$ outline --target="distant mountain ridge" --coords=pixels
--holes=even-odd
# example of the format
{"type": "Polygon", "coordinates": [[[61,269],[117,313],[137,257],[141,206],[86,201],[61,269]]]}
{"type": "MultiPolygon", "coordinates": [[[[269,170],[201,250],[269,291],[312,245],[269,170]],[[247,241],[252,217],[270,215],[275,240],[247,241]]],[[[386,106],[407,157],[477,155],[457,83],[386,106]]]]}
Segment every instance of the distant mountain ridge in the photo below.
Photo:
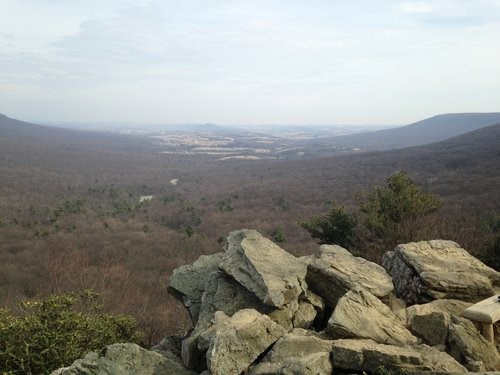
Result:
{"type": "MultiPolygon", "coordinates": [[[[492,113],[460,113],[439,115],[401,127],[354,134],[308,139],[291,138],[287,140],[291,154],[291,159],[303,158],[296,156],[298,150],[303,149],[309,158],[327,157],[340,152],[352,153],[354,151],[374,151],[393,150],[436,143],[496,124],[500,123],[500,112],[492,113]]],[[[146,135],[132,135],[107,132],[65,128],[34,124],[10,118],[0,113],[0,137],[5,142],[9,139],[13,142],[36,142],[45,141],[50,144],[67,145],[95,148],[121,149],[127,151],[134,149],[143,152],[158,152],[153,146],[154,140],[146,135]]],[[[224,134],[229,135],[230,129],[225,129],[213,124],[206,124],[193,126],[184,131],[192,131],[210,134],[224,134]]],[[[280,158],[285,154],[279,154],[280,158]]]]}
{"type": "Polygon", "coordinates": [[[96,131],[64,128],[45,125],[39,125],[11,118],[5,115],[0,113],[0,141],[7,142],[9,139],[16,144],[29,144],[35,142],[39,143],[41,142],[58,146],[63,145],[83,146],[85,148],[93,148],[97,147],[102,148],[129,149],[141,147],[152,142],[149,138],[137,136],[130,136],[100,131],[96,131]]]}
{"type": "Polygon", "coordinates": [[[495,112],[491,113],[464,113],[444,114],[435,116],[401,127],[382,130],[372,132],[360,133],[323,139],[321,140],[322,144],[327,144],[330,146],[354,148],[359,148],[367,150],[385,150],[416,146],[438,142],[488,126],[500,123],[500,112],[495,112]]]}

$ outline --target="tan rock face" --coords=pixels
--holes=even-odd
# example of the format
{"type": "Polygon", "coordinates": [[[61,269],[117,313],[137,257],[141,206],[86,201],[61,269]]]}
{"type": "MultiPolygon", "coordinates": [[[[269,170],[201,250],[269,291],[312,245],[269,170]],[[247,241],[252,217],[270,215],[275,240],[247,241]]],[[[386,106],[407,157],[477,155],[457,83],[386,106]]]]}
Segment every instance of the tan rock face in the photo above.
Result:
{"type": "Polygon", "coordinates": [[[251,309],[245,309],[238,312],[230,318],[220,311],[215,314],[215,322],[212,328],[201,334],[200,339],[200,350],[207,346],[206,360],[207,358],[207,367],[211,374],[217,375],[232,374],[240,374],[250,366],[255,359],[282,336],[287,332],[282,326],[275,323],[267,316],[261,314],[255,310],[251,309]]]}
{"type": "Polygon", "coordinates": [[[391,278],[386,272],[383,267],[359,257],[355,257],[345,249],[336,245],[322,245],[319,250],[315,255],[315,259],[311,260],[308,266],[306,280],[309,287],[314,292],[323,296],[327,301],[330,306],[335,306],[338,300],[348,291],[356,287],[363,287],[377,297],[384,297],[390,294],[394,288],[391,278]]]}
{"type": "Polygon", "coordinates": [[[384,305],[380,300],[364,289],[359,288],[348,292],[340,299],[328,323],[327,331],[335,338],[356,338],[371,339],[378,343],[396,345],[401,345],[416,344],[418,340],[405,327],[388,306],[384,305]]]}
{"type": "Polygon", "coordinates": [[[332,360],[334,368],[338,368],[346,370],[351,370],[372,372],[376,369],[382,367],[388,370],[406,372],[415,372],[428,371],[458,373],[465,373],[467,370],[449,355],[434,348],[424,345],[417,345],[409,347],[404,347],[388,345],[376,343],[371,340],[362,340],[342,339],[333,341],[332,352],[332,360]]]}
{"type": "Polygon", "coordinates": [[[248,290],[252,292],[265,304],[280,308],[295,300],[308,289],[305,282],[306,264],[299,259],[288,253],[273,242],[265,238],[255,230],[241,230],[230,233],[227,238],[228,244],[222,260],[219,266],[222,270],[235,279],[248,290]]]}
{"type": "Polygon", "coordinates": [[[453,241],[435,240],[406,244],[397,246],[394,252],[388,252],[384,257],[383,262],[384,266],[393,279],[397,294],[409,304],[428,302],[435,299],[457,299],[465,301],[476,302],[494,294],[494,285],[500,284],[500,273],[485,265],[453,241]]]}
{"type": "Polygon", "coordinates": [[[334,368],[338,368],[347,370],[366,371],[372,371],[382,365],[389,370],[420,370],[423,362],[421,354],[411,349],[376,343],[372,340],[339,339],[334,341],[332,349],[332,359],[334,368]]]}
{"type": "Polygon", "coordinates": [[[271,350],[260,363],[253,367],[249,373],[251,375],[274,374],[332,374],[332,365],[329,357],[332,347],[333,341],[322,338],[309,331],[302,329],[295,329],[290,332],[278,340],[271,350]]]}

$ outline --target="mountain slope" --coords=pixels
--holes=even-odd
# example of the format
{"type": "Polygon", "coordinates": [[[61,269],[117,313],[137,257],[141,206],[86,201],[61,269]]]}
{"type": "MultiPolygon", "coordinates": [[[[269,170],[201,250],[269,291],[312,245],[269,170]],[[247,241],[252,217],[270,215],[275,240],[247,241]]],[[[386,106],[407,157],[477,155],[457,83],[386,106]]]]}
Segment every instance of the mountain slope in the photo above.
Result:
{"type": "Polygon", "coordinates": [[[70,129],[34,124],[10,118],[0,113],[0,143],[4,143],[8,142],[11,146],[16,145],[28,145],[41,142],[48,145],[61,146],[69,146],[87,149],[110,149],[131,151],[145,146],[152,142],[148,137],[133,136],[103,132],[70,129]]]}
{"type": "Polygon", "coordinates": [[[359,148],[367,150],[384,150],[414,146],[422,145],[437,142],[497,123],[500,123],[500,113],[461,113],[457,114],[444,114],[425,119],[406,126],[372,132],[348,135],[323,139],[321,144],[326,144],[330,146],[354,148],[359,148]]]}

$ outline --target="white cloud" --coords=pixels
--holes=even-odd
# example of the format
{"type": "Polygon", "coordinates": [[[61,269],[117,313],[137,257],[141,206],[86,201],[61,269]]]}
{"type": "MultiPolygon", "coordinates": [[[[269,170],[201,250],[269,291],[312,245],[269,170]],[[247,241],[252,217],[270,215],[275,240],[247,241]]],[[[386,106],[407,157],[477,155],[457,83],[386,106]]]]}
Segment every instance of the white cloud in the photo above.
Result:
{"type": "MultiPolygon", "coordinates": [[[[315,0],[309,2],[291,1],[170,0],[158,1],[137,0],[131,1],[91,0],[87,2],[63,2],[52,0],[0,0],[7,11],[0,14],[0,84],[20,88],[10,98],[0,85],[0,101],[16,109],[15,116],[24,117],[23,103],[30,103],[31,119],[36,120],[34,109],[44,108],[39,118],[45,120],[81,119],[86,120],[118,120],[129,119],[165,122],[207,121],[241,123],[274,122],[351,122],[404,122],[410,112],[455,108],[466,112],[484,103],[484,110],[499,110],[494,105],[500,91],[500,79],[494,68],[499,64],[500,24],[496,15],[500,10],[498,1],[469,2],[464,0],[402,1],[391,0],[383,5],[365,0],[346,2],[315,0]],[[481,96],[468,94],[482,89],[481,96]],[[371,112],[377,117],[370,121],[371,112]],[[85,110],[92,105],[96,110],[85,110]]],[[[0,110],[8,113],[9,107],[0,110]]]]}

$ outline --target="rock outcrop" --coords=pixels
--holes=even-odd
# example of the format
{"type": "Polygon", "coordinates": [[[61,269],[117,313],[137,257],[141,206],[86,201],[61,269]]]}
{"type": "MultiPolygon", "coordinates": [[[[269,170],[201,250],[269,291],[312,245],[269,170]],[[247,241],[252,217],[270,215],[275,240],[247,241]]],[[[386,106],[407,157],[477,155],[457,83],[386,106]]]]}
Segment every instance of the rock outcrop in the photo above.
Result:
{"type": "Polygon", "coordinates": [[[386,272],[383,267],[359,257],[354,257],[348,250],[336,245],[322,245],[308,265],[306,279],[308,287],[314,292],[323,296],[330,306],[334,307],[339,299],[346,293],[356,287],[363,287],[375,296],[381,298],[389,295],[394,288],[391,278],[386,272]]]}
{"type": "Polygon", "coordinates": [[[436,240],[398,245],[394,251],[384,254],[383,265],[392,278],[398,295],[408,304],[423,303],[438,299],[458,299],[464,301],[476,302],[495,294],[494,286],[500,284],[500,273],[485,265],[453,241],[436,240]]]}
{"type": "Polygon", "coordinates": [[[201,257],[192,264],[180,267],[172,275],[169,290],[187,308],[193,321],[193,329],[185,338],[169,337],[149,351],[132,344],[118,344],[107,347],[102,354],[91,353],[68,368],[57,370],[54,374],[192,374],[249,374],[253,375],[292,374],[373,373],[377,371],[460,373],[468,371],[500,370],[499,357],[494,346],[483,338],[472,322],[460,317],[470,302],[491,294],[499,279],[498,273],[484,265],[451,241],[431,241],[401,245],[384,256],[384,268],[353,255],[339,246],[323,246],[312,256],[297,258],[253,230],[240,230],[229,234],[224,252],[201,257]]]}

